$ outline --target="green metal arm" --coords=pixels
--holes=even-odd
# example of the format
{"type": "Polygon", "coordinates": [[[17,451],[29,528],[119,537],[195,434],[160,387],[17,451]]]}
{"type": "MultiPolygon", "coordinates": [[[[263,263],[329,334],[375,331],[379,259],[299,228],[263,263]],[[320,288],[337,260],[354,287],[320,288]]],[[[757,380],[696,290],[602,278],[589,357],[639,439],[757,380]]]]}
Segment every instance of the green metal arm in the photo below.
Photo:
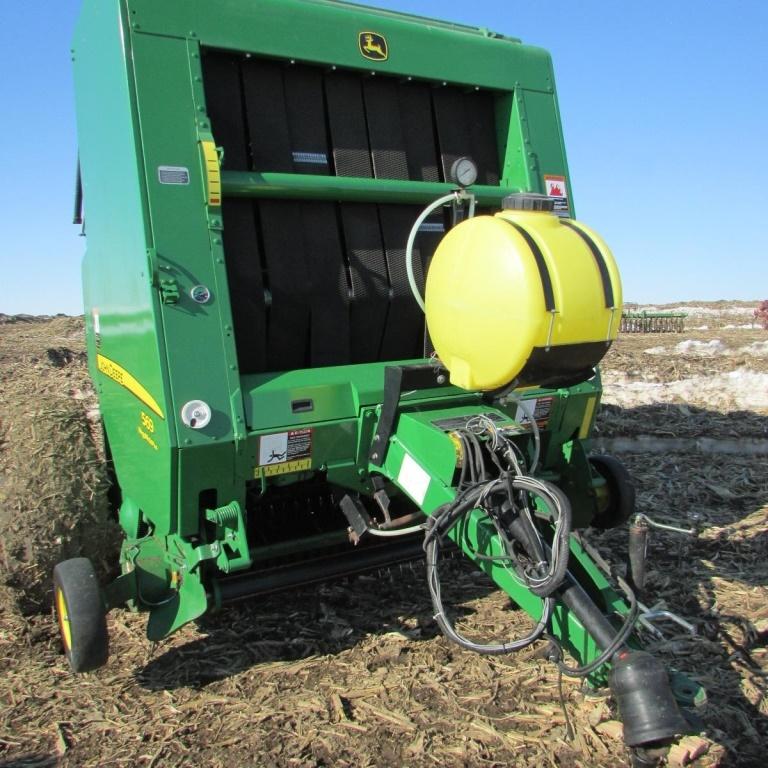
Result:
{"type": "MultiPolygon", "coordinates": [[[[333,200],[343,202],[357,202],[426,204],[457,189],[454,184],[440,183],[285,173],[257,173],[225,171],[222,175],[222,190],[225,197],[241,197],[322,200],[333,200]]],[[[520,190],[516,188],[478,185],[470,188],[480,206],[499,206],[503,198],[520,190]]]]}
{"type": "MultiPolygon", "coordinates": [[[[424,422],[422,415],[400,414],[396,434],[392,436],[383,466],[369,468],[373,472],[381,472],[412,498],[428,515],[441,506],[454,500],[456,492],[450,481],[455,465],[454,448],[448,435],[424,422]]],[[[468,557],[536,621],[541,617],[543,601],[531,593],[504,562],[481,559],[476,556],[496,556],[504,554],[503,545],[484,512],[475,509],[465,520],[464,524],[456,526],[449,535],[468,557]]],[[[580,665],[589,663],[600,655],[601,650],[580,621],[564,604],[558,602],[552,621],[553,632],[580,665]]],[[[576,540],[571,538],[571,554],[573,565],[581,570],[588,583],[582,584],[588,591],[599,595],[608,610],[623,615],[629,610],[627,604],[612,587],[603,574],[576,540]]],[[[598,675],[594,675],[593,682],[603,681],[598,675]]]]}

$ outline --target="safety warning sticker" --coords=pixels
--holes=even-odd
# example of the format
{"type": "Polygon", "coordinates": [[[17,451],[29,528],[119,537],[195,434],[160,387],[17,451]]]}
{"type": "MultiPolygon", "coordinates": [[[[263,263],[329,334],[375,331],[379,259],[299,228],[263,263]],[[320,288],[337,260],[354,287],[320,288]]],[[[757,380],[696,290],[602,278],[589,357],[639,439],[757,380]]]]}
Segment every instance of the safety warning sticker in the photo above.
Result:
{"type": "Polygon", "coordinates": [[[309,470],[311,466],[312,442],[312,428],[302,429],[261,436],[259,444],[259,465],[255,470],[254,477],[271,476],[309,470]]]}
{"type": "Polygon", "coordinates": [[[530,427],[531,419],[535,420],[539,428],[543,429],[547,427],[552,412],[554,397],[549,396],[547,397],[534,398],[522,401],[518,406],[515,419],[521,426],[530,427]]]}
{"type": "Polygon", "coordinates": [[[566,217],[570,216],[567,185],[565,176],[557,175],[545,175],[544,178],[546,195],[550,198],[554,200],[554,207],[553,212],[557,215],[566,217]]]}

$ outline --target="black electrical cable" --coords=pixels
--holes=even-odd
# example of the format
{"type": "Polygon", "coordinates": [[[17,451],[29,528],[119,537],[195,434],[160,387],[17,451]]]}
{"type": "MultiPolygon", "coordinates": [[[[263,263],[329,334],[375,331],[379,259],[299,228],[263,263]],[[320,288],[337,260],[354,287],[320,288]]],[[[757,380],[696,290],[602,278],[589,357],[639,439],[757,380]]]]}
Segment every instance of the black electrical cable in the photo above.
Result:
{"type": "MultiPolygon", "coordinates": [[[[521,649],[543,636],[548,638],[557,653],[556,661],[560,674],[586,678],[611,659],[625,643],[633,629],[639,613],[639,606],[635,594],[622,578],[616,577],[629,600],[630,608],[623,624],[607,648],[591,663],[578,667],[568,667],[563,661],[563,647],[557,639],[545,633],[555,606],[554,594],[566,580],[572,527],[570,501],[557,486],[522,473],[525,462],[521,454],[519,463],[514,452],[518,447],[491,423],[485,427],[492,441],[488,446],[493,463],[499,471],[499,477],[491,481],[478,433],[470,429],[457,430],[463,456],[458,496],[433,513],[428,522],[423,546],[426,554],[427,582],[433,605],[435,619],[443,633],[454,642],[471,651],[487,654],[500,654],[521,649]],[[528,589],[543,600],[541,619],[527,637],[503,643],[477,643],[461,635],[447,617],[443,606],[438,563],[442,542],[449,532],[475,509],[482,509],[494,527],[505,554],[492,556],[472,551],[472,556],[481,561],[511,562],[528,589]],[[543,542],[533,521],[533,515],[541,516],[531,498],[537,497],[544,501],[554,525],[554,534],[551,547],[543,542]],[[520,553],[513,548],[516,541],[530,561],[528,566],[523,565],[520,553]],[[503,467],[496,451],[502,454],[510,467],[506,471],[503,467]],[[498,497],[503,492],[507,502],[499,502],[498,497]]],[[[471,551],[471,544],[467,538],[464,546],[471,551]]]]}
{"type": "Polygon", "coordinates": [[[630,609],[621,627],[611,643],[598,657],[588,664],[578,667],[569,667],[562,661],[563,655],[561,642],[552,636],[548,636],[548,640],[557,648],[558,656],[555,662],[563,674],[572,677],[587,677],[592,674],[605,664],[609,662],[612,658],[626,642],[633,630],[640,610],[640,606],[634,593],[622,578],[618,580],[630,603],[630,609]]]}
{"type": "MultiPolygon", "coordinates": [[[[495,491],[507,489],[508,481],[506,477],[468,489],[451,503],[444,506],[434,512],[426,531],[424,545],[427,567],[427,581],[433,605],[435,619],[445,635],[450,639],[466,649],[485,654],[500,654],[518,650],[529,645],[542,636],[551,618],[555,602],[553,597],[544,596],[541,618],[530,634],[524,638],[502,643],[477,643],[466,638],[457,631],[446,615],[442,600],[438,563],[442,540],[463,518],[492,496],[495,491]]],[[[542,497],[554,510],[564,503],[557,515],[562,522],[570,518],[570,507],[564,496],[557,498],[550,485],[529,477],[519,476],[512,479],[511,486],[513,491],[523,491],[542,497]]],[[[507,553],[507,557],[514,558],[515,554],[507,537],[502,523],[486,509],[486,513],[496,529],[507,553]]],[[[564,577],[566,570],[559,567],[553,573],[562,572],[564,577]]],[[[565,526],[570,531],[570,522],[565,526]]],[[[565,563],[567,569],[567,557],[565,563]]]]}

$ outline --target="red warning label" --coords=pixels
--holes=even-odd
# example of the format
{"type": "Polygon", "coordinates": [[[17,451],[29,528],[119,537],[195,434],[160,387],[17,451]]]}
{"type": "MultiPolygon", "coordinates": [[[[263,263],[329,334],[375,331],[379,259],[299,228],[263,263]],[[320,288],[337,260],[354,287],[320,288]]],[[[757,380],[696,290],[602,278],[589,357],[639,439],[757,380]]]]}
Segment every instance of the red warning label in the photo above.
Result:
{"type": "Polygon", "coordinates": [[[546,195],[554,200],[554,213],[558,215],[567,217],[570,216],[566,178],[560,175],[545,175],[544,178],[546,195]]]}

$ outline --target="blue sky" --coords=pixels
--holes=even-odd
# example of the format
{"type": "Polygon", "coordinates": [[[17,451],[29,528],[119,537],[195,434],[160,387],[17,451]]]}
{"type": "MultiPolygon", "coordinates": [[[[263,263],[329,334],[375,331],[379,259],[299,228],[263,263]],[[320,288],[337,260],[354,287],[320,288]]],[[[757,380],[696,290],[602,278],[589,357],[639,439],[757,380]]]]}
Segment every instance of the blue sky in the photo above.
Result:
{"type": "MultiPolygon", "coordinates": [[[[768,194],[768,3],[763,0],[635,0],[583,0],[538,2],[514,0],[379,0],[378,6],[484,26],[548,49],[553,55],[575,201],[580,218],[598,230],[610,244],[621,266],[626,300],[663,302],[696,299],[752,299],[768,297],[768,224],[765,211],[768,194]]],[[[0,206],[3,225],[1,313],[81,313],[80,260],[85,243],[71,223],[76,148],[69,43],[80,1],[6,3],[0,13],[0,105],[0,139],[4,154],[0,206]]]]}

